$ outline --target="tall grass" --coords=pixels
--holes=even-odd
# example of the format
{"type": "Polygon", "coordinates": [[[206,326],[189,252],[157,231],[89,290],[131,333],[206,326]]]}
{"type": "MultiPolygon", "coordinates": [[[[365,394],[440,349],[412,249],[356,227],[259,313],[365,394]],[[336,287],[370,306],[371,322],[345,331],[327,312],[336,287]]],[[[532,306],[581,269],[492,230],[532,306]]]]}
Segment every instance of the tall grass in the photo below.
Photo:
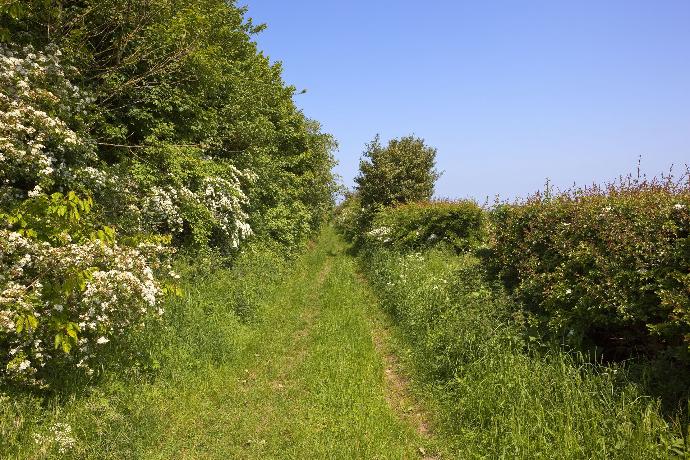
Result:
{"type": "Polygon", "coordinates": [[[439,430],[452,440],[453,450],[458,458],[614,458],[644,459],[683,457],[685,448],[680,422],[664,418],[658,400],[644,395],[642,389],[632,381],[626,367],[589,364],[575,354],[541,344],[538,339],[526,333],[525,320],[501,289],[486,282],[480,262],[471,255],[458,256],[438,250],[405,255],[379,248],[364,255],[364,265],[386,308],[400,326],[410,358],[418,372],[422,391],[437,410],[439,430]]]}

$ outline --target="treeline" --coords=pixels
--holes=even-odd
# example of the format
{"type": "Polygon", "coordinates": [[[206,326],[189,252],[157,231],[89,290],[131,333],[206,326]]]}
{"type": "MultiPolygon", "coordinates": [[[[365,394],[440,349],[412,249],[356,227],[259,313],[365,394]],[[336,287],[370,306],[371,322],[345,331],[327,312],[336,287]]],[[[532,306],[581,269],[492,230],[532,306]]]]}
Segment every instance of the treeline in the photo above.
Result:
{"type": "Polygon", "coordinates": [[[215,253],[231,257],[248,240],[281,248],[286,254],[297,250],[317,230],[332,208],[335,185],[332,171],[335,140],[297,109],[292,99],[296,89],[283,83],[280,64],[272,64],[251,39],[264,28],[247,18],[245,9],[225,0],[190,2],[159,0],[55,2],[33,0],[4,2],[0,8],[0,173],[0,380],[46,386],[54,376],[76,368],[93,373],[101,349],[162,312],[160,297],[179,292],[170,263],[170,254],[182,248],[186,254],[215,253]]]}
{"type": "Polygon", "coordinates": [[[411,355],[426,389],[440,410],[440,427],[455,441],[460,458],[479,456],[529,458],[541,456],[573,458],[667,458],[684,455],[689,381],[687,377],[690,292],[690,177],[653,179],[630,177],[606,186],[536,194],[524,200],[484,207],[470,201],[433,201],[430,186],[436,178],[433,159],[435,151],[416,138],[415,147],[400,153],[398,141],[366,150],[355,189],[339,207],[336,223],[358,248],[363,268],[410,344],[411,355]],[[420,182],[419,192],[411,194],[398,177],[420,182]],[[432,158],[424,163],[407,161],[424,157],[425,153],[432,158]],[[378,189],[371,186],[373,176],[378,189]]]}

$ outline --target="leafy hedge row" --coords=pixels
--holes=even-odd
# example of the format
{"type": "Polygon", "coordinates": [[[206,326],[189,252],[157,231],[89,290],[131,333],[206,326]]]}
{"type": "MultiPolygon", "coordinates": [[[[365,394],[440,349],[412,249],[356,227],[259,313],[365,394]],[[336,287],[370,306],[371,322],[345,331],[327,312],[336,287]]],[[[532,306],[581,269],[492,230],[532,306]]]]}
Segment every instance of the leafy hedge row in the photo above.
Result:
{"type": "Polygon", "coordinates": [[[675,185],[670,181],[631,181],[622,184],[573,191],[553,197],[536,195],[519,204],[498,206],[490,212],[491,240],[494,268],[510,291],[529,314],[533,324],[576,343],[586,340],[613,350],[627,350],[638,345],[658,349],[690,342],[690,185],[675,185]]]}
{"type": "Polygon", "coordinates": [[[435,408],[440,418],[437,430],[448,432],[453,440],[453,456],[457,458],[632,458],[658,459],[686,458],[682,426],[665,421],[657,400],[645,396],[645,389],[634,383],[626,369],[619,366],[608,367],[587,365],[578,356],[555,349],[547,353],[529,352],[530,342],[523,334],[522,322],[514,315],[513,304],[500,287],[486,281],[481,261],[471,254],[456,255],[448,251],[436,250],[405,254],[398,251],[377,247],[364,250],[362,265],[382,302],[404,332],[404,347],[422,378],[424,393],[435,401],[435,408]]]}
{"type": "MultiPolygon", "coordinates": [[[[490,274],[500,279],[525,314],[532,334],[581,347],[599,347],[611,358],[623,358],[639,352],[648,353],[669,349],[685,355],[690,341],[690,185],[666,180],[628,180],[604,186],[573,190],[556,195],[537,194],[521,202],[497,205],[486,212],[472,202],[420,202],[381,209],[373,218],[373,228],[359,237],[370,247],[386,247],[401,251],[417,251],[444,243],[458,252],[474,250],[484,259],[490,274]]],[[[356,234],[358,214],[356,194],[342,206],[338,221],[347,234],[356,234]]]]}
{"type": "Polygon", "coordinates": [[[401,250],[416,250],[431,247],[443,242],[459,252],[478,246],[484,239],[484,212],[476,203],[469,201],[433,201],[411,203],[384,209],[375,216],[373,223],[373,229],[367,235],[370,241],[401,250]]]}
{"type": "Polygon", "coordinates": [[[192,254],[218,254],[234,258],[250,239],[268,245],[278,244],[288,254],[302,247],[332,209],[335,183],[332,171],[335,140],[301,112],[293,102],[294,88],[283,83],[280,67],[259,51],[252,37],[261,30],[234,1],[212,0],[182,3],[169,0],[86,0],[78,2],[23,1],[0,4],[0,385],[10,381],[39,386],[51,385],[70,371],[91,375],[100,365],[106,349],[130,341],[150,318],[161,319],[163,295],[178,292],[167,256],[179,247],[192,254]]]}

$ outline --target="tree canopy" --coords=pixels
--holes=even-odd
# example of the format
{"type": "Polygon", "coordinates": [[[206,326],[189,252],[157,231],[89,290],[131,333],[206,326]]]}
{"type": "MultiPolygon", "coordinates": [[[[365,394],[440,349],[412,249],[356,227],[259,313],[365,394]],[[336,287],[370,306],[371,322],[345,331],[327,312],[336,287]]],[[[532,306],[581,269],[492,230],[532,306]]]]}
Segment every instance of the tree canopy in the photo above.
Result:
{"type": "Polygon", "coordinates": [[[362,206],[366,208],[376,208],[422,200],[427,200],[432,197],[436,180],[440,175],[435,168],[436,149],[426,145],[424,140],[411,135],[389,141],[386,147],[382,146],[378,134],[367,146],[360,163],[360,173],[355,179],[362,206]]]}

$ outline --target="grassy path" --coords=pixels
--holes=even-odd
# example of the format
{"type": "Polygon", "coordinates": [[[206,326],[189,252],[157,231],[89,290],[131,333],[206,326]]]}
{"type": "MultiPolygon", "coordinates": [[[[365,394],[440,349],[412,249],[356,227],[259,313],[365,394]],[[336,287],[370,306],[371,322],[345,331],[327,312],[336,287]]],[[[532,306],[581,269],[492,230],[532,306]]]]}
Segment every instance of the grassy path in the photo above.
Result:
{"type": "Polygon", "coordinates": [[[147,458],[384,458],[389,459],[422,458],[424,452],[431,451],[426,426],[405,396],[405,381],[397,376],[393,358],[386,354],[385,338],[377,318],[374,299],[366,284],[356,273],[354,260],[345,254],[343,244],[331,230],[326,230],[312,249],[299,260],[293,272],[266,302],[260,313],[261,321],[244,341],[243,352],[230,362],[197,374],[198,378],[175,388],[174,394],[160,395],[168,401],[169,413],[159,416],[166,423],[157,441],[142,455],[147,458]]]}

